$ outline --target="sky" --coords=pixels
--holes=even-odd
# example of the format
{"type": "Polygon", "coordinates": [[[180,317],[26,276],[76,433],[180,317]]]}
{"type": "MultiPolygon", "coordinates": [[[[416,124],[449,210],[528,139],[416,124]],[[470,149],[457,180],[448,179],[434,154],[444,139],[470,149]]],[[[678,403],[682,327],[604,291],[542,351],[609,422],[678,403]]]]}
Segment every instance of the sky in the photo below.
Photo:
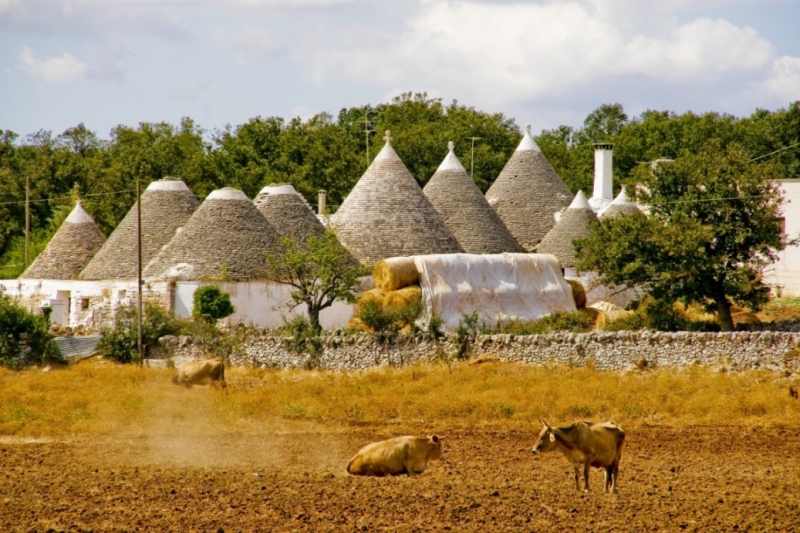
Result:
{"type": "Polygon", "coordinates": [[[82,123],[106,140],[115,126],[165,121],[177,124],[187,116],[208,131],[241,124],[257,116],[307,119],[322,111],[335,115],[343,108],[387,102],[404,92],[427,92],[429,96],[513,118],[520,128],[530,123],[534,133],[564,125],[580,127],[588,114],[604,103],[621,103],[630,117],[649,109],[700,113],[712,111],[746,117],[758,109],[777,110],[800,98],[800,0],[403,0],[0,0],[0,130],[11,130],[23,136],[44,129],[56,134],[82,123]]]}

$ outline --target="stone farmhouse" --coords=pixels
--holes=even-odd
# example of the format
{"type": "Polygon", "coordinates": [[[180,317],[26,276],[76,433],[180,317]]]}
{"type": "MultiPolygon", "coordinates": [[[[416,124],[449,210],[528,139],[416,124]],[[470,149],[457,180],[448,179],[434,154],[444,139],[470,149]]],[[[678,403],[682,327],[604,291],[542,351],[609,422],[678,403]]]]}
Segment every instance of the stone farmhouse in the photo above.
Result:
{"type": "MultiPolygon", "coordinates": [[[[141,231],[142,299],[163,304],[180,316],[190,316],[194,290],[211,283],[230,293],[237,312],[226,321],[276,328],[305,309],[290,307],[290,288],[265,280],[266,255],[283,253],[282,236],[301,243],[324,232],[326,222],[355,259],[370,266],[386,258],[419,255],[465,253],[475,254],[534,253],[553,254],[561,264],[565,278],[580,280],[588,290],[588,304],[604,300],[623,306],[638,294],[596,285],[593,273],[577,273],[573,239],[587,235],[589,223],[599,217],[624,216],[640,208],[627,198],[624,188],[613,198],[612,145],[596,144],[593,195],[588,199],[581,190],[573,195],[547,160],[526,127],[519,145],[484,196],[455,155],[452,142],[440,166],[422,190],[392,147],[389,131],[382,149],[332,217],[324,216],[324,190],[320,194],[320,212],[316,215],[307,201],[289,184],[266,185],[252,202],[242,191],[226,187],[213,192],[201,203],[181,179],[168,177],[151,183],[107,240],[79,202],[48,245],[18,279],[0,281],[0,289],[32,310],[50,307],[52,323],[73,327],[81,325],[95,331],[112,323],[118,308],[136,303],[138,296],[138,236],[141,231]],[[141,204],[141,222],[136,217],[141,204]]],[[[777,295],[800,296],[800,276],[795,275],[793,265],[800,264],[800,247],[789,247],[766,274],[777,295]]],[[[321,314],[322,325],[328,329],[346,326],[353,313],[352,306],[338,303],[321,314]]],[[[800,200],[800,183],[788,179],[780,183],[787,204],[800,200]]],[[[800,236],[800,218],[785,210],[786,233],[800,236]]]]}

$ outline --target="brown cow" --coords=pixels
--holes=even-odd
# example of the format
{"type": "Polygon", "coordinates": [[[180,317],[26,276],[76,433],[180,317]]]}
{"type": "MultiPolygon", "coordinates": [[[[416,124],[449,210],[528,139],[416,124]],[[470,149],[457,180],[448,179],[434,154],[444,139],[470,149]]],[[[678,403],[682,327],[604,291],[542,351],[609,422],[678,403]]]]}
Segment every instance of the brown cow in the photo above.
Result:
{"type": "Polygon", "coordinates": [[[605,469],[605,491],[615,492],[616,483],[621,452],[625,434],[622,428],[610,422],[603,423],[579,422],[563,427],[555,428],[540,420],[544,426],[532,451],[535,454],[558,450],[571,462],[574,468],[576,488],[580,491],[579,470],[582,465],[585,484],[585,492],[589,492],[589,466],[605,469]]]}
{"type": "Polygon", "coordinates": [[[378,476],[407,474],[411,476],[421,473],[425,470],[429,460],[443,459],[441,438],[434,435],[428,437],[406,436],[397,437],[365,446],[350,460],[347,466],[348,474],[357,475],[378,476]]]}
{"type": "Polygon", "coordinates": [[[187,388],[193,385],[214,385],[218,382],[223,389],[226,387],[224,372],[224,364],[221,358],[213,358],[215,359],[189,361],[182,364],[177,367],[175,376],[173,378],[173,383],[184,385],[187,388]]]}

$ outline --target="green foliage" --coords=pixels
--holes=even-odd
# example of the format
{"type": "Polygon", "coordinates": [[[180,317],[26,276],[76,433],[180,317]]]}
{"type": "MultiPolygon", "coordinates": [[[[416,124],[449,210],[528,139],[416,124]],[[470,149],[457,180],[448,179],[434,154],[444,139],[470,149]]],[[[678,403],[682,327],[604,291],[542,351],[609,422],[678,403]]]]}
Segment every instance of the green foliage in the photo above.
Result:
{"type": "Polygon", "coordinates": [[[445,336],[442,330],[443,320],[440,316],[435,313],[433,313],[429,320],[426,330],[427,335],[431,338],[435,340],[439,339],[445,336]]]}
{"type": "Polygon", "coordinates": [[[284,339],[284,346],[291,351],[300,354],[306,353],[311,356],[306,365],[309,368],[315,368],[319,366],[321,353],[322,355],[323,347],[319,334],[319,331],[314,329],[309,321],[304,316],[297,316],[277,331],[282,334],[289,334],[288,338],[284,339]]]}
{"type": "MultiPolygon", "coordinates": [[[[392,342],[404,328],[412,327],[421,311],[421,301],[415,301],[405,305],[383,306],[375,300],[371,300],[359,305],[355,316],[361,320],[363,324],[372,329],[377,338],[382,341],[392,342]]],[[[433,328],[437,328],[442,321],[438,321],[433,328]]]]}
{"type": "Polygon", "coordinates": [[[207,321],[213,322],[231,315],[236,311],[231,302],[229,294],[220,290],[219,286],[211,285],[207,285],[197,289],[193,296],[193,306],[192,315],[197,318],[201,318],[207,321]]]}
{"type": "MultiPolygon", "coordinates": [[[[124,306],[117,311],[114,327],[103,329],[101,338],[97,346],[98,352],[104,357],[123,363],[139,362],[138,341],[138,311],[136,306],[124,306]]],[[[143,306],[142,339],[145,357],[161,336],[180,333],[181,322],[162,306],[146,301],[143,306]]]]}
{"type": "Polygon", "coordinates": [[[457,356],[459,359],[467,357],[479,331],[479,317],[477,311],[474,311],[470,314],[463,314],[456,328],[456,332],[458,348],[457,356]]]}
{"type": "Polygon", "coordinates": [[[524,335],[543,334],[555,332],[566,332],[583,333],[593,330],[595,318],[591,315],[583,313],[579,312],[556,312],[545,316],[537,320],[529,322],[524,322],[514,321],[496,325],[494,329],[489,330],[485,328],[485,333],[524,335]]]}
{"type": "Polygon", "coordinates": [[[267,256],[268,270],[267,278],[275,282],[289,285],[292,289],[293,308],[301,304],[305,304],[311,326],[318,334],[321,329],[319,318],[320,312],[338,300],[352,303],[356,300],[354,292],[360,284],[360,277],[366,274],[365,268],[353,259],[347,250],[340,244],[332,231],[328,230],[321,236],[310,236],[306,243],[298,243],[287,237],[281,239],[285,250],[283,254],[267,256]]]}
{"type": "Polygon", "coordinates": [[[674,161],[644,166],[636,174],[642,186],[636,190],[636,199],[650,208],[650,215],[635,214],[596,221],[590,225],[590,236],[575,241],[579,270],[599,272],[602,284],[643,287],[658,301],[698,303],[717,313],[722,330],[732,331],[731,302],[757,311],[768,299],[768,288],[762,278],[763,268],[777,258],[777,252],[786,246],[779,223],[780,192],[774,180],[780,177],[777,165],[751,162],[747,152],[740,146],[733,144],[724,149],[718,141],[709,141],[698,154],[685,152],[674,161]]]}
{"type": "Polygon", "coordinates": [[[47,316],[34,314],[19,306],[15,303],[6,294],[0,294],[0,366],[17,369],[29,364],[44,363],[49,360],[54,359],[56,355],[56,348],[49,331],[49,323],[47,316]]]}

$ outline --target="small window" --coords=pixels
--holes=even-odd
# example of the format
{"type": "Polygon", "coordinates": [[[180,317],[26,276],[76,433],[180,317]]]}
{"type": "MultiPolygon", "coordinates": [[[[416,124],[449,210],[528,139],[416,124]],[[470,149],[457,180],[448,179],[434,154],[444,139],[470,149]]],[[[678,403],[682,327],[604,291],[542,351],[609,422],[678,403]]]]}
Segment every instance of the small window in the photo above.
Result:
{"type": "Polygon", "coordinates": [[[88,309],[90,304],[89,302],[89,298],[80,298],[80,309],[82,310],[86,310],[88,309]]]}

